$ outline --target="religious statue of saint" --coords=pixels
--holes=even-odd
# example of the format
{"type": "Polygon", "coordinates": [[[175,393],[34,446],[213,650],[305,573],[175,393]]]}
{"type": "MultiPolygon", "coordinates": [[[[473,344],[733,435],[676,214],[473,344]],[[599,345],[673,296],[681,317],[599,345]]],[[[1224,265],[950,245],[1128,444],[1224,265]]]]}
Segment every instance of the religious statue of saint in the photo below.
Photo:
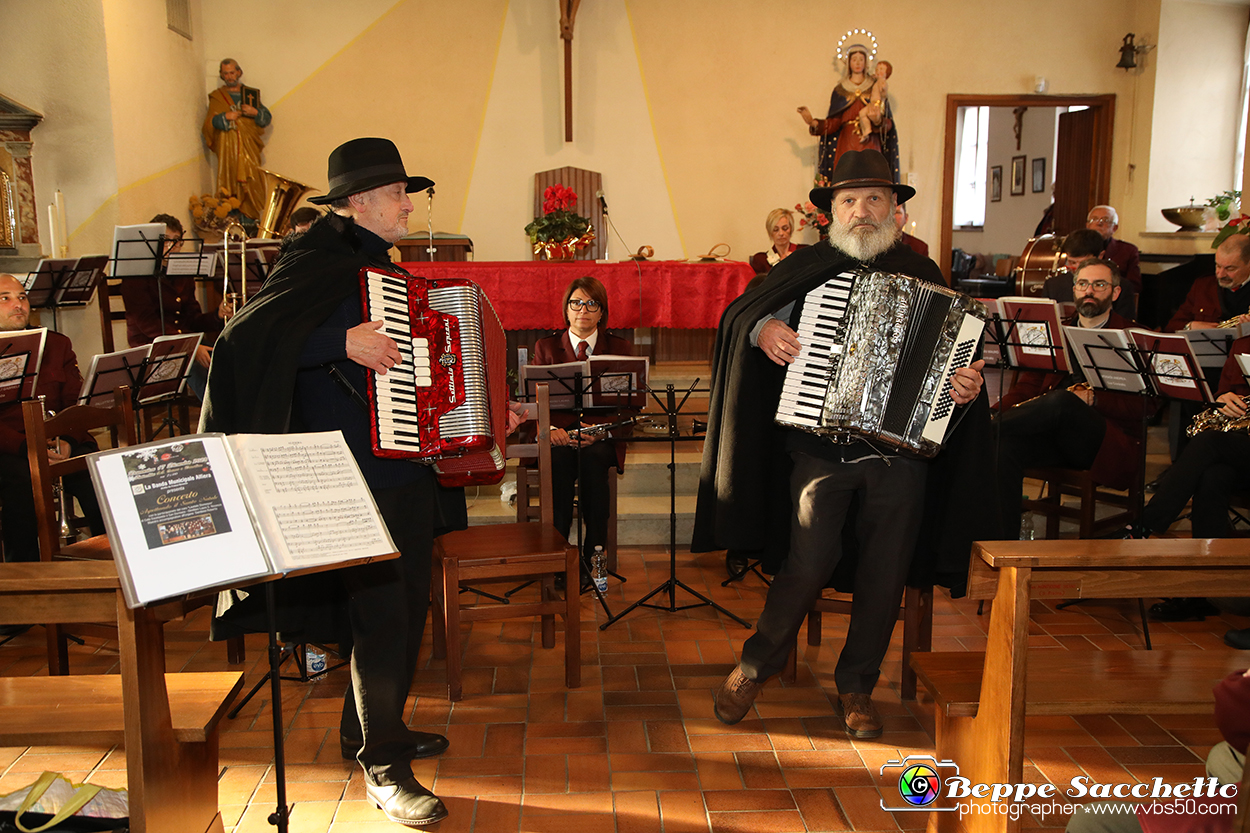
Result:
{"type": "Polygon", "coordinates": [[[260,170],[264,129],[271,123],[271,112],[260,102],[259,91],[241,84],[243,70],[233,58],[221,60],[219,72],[223,85],[208,95],[208,110],[202,128],[205,142],[218,158],[217,190],[240,200],[239,211],[248,217],[258,220],[265,207],[263,180],[260,170]]]}
{"type": "Polygon", "coordinates": [[[807,124],[811,135],[821,137],[816,176],[817,182],[829,180],[839,157],[848,150],[876,149],[884,154],[897,181],[899,175],[898,140],[888,97],[888,79],[892,73],[892,65],[884,61],[877,62],[874,74],[868,73],[869,55],[867,47],[854,43],[845,50],[843,79],[833,90],[827,118],[815,119],[807,107],[798,107],[797,111],[807,124]]]}

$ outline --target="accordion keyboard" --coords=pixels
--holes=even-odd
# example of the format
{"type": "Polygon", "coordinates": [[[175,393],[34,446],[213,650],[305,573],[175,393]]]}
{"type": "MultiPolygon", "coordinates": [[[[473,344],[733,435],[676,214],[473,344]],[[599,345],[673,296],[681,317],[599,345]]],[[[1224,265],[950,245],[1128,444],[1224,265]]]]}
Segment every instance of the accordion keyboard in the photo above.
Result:
{"type": "Polygon", "coordinates": [[[367,283],[368,320],[384,321],[381,331],[396,341],[401,354],[401,363],[384,374],[375,374],[375,387],[377,403],[379,443],[383,449],[416,452],[422,449],[419,435],[417,388],[432,386],[429,343],[427,338],[414,338],[410,330],[408,297],[405,281],[399,277],[370,270],[367,283]]]}
{"type": "Polygon", "coordinates": [[[855,277],[852,273],[842,273],[807,295],[797,330],[801,349],[794,362],[788,369],[780,400],[788,413],[784,423],[810,429],[819,428],[826,394],[832,377],[836,374],[844,343],[845,331],[844,321],[855,277]]]}

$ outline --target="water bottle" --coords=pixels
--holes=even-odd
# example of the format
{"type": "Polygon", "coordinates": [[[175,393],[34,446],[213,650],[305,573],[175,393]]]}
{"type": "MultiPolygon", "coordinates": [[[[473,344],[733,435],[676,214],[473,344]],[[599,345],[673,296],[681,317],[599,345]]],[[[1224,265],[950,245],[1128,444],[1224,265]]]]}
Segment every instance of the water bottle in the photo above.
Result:
{"type": "Polygon", "coordinates": [[[326,669],[326,654],[310,644],[305,646],[305,654],[306,672],[308,676],[312,676],[324,673],[326,669]]]}
{"type": "Polygon", "coordinates": [[[591,560],[592,578],[596,588],[601,593],[606,592],[608,585],[607,578],[606,555],[602,545],[597,545],[594,550],[591,560]]]}
{"type": "Polygon", "coordinates": [[[1034,513],[1030,510],[1025,510],[1021,516],[1021,523],[1019,536],[1020,540],[1034,540],[1036,536],[1034,522],[1034,513]]]}

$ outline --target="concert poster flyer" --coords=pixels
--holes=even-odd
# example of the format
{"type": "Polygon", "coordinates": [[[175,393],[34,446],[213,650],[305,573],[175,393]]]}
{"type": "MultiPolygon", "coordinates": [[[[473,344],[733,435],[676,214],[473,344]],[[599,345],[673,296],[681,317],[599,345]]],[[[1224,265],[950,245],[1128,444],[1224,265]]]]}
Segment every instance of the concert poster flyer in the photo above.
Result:
{"type": "Polygon", "coordinates": [[[124,465],[137,513],[150,549],[230,532],[230,527],[215,476],[203,443],[199,441],[172,444],[159,449],[145,449],[123,455],[124,465]]]}

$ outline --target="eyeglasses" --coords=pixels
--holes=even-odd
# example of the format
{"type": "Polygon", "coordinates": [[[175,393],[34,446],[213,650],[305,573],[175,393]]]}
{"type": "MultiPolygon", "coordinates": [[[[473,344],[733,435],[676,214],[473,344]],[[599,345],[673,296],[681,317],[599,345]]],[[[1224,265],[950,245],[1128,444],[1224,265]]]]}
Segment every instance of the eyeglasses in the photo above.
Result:
{"type": "Polygon", "coordinates": [[[569,299],[568,306],[575,310],[581,311],[584,307],[588,312],[594,312],[600,309],[600,305],[597,301],[593,300],[569,299]]]}
{"type": "Polygon", "coordinates": [[[1111,226],[1115,224],[1114,220],[1110,218],[1090,218],[1086,223],[1099,226],[1111,226]]]}
{"type": "Polygon", "coordinates": [[[1097,291],[1104,291],[1113,286],[1111,282],[1104,280],[1097,280],[1092,282],[1083,279],[1074,281],[1074,289],[1080,291],[1084,291],[1092,288],[1097,291]]]}

